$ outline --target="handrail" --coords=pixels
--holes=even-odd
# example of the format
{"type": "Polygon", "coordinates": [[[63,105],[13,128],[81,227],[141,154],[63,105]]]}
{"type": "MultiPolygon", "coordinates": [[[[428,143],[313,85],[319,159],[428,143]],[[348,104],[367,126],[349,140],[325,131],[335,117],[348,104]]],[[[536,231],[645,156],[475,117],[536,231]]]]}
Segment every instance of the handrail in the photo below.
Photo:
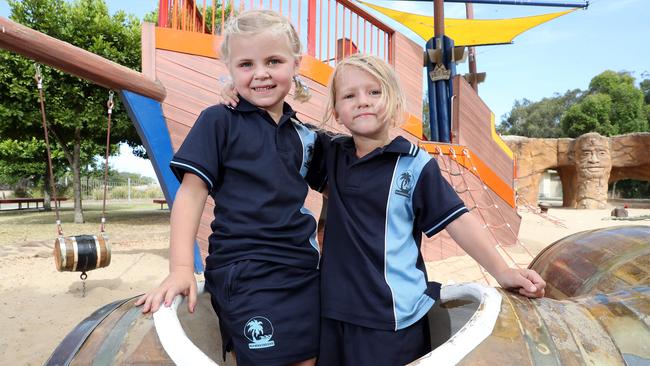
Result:
{"type": "Polygon", "coordinates": [[[451,366],[455,365],[487,338],[492,333],[501,309],[502,296],[495,288],[473,283],[466,283],[462,284],[448,285],[442,287],[440,301],[444,303],[456,300],[471,300],[479,303],[478,308],[468,321],[447,341],[432,351],[409,365],[438,366],[451,366]]]}
{"type": "MultiPolygon", "coordinates": [[[[502,296],[495,288],[473,283],[458,284],[442,286],[440,301],[444,303],[455,300],[469,299],[478,303],[478,308],[464,325],[447,341],[423,357],[415,361],[410,365],[439,365],[448,366],[455,365],[475,348],[492,333],[501,309],[502,296]]],[[[169,307],[161,306],[153,315],[156,332],[166,352],[176,365],[202,365],[211,366],[217,364],[198,348],[187,336],[180,323],[177,312],[179,307],[184,302],[184,296],[177,295],[169,307]]],[[[197,282],[197,294],[204,293],[204,282],[197,282]]]]}
{"type": "Polygon", "coordinates": [[[51,66],[65,72],[85,79],[109,89],[122,90],[126,89],[159,101],[164,100],[166,93],[165,88],[159,83],[149,79],[142,74],[92,53],[14,22],[4,17],[0,17],[0,48],[12,51],[41,63],[51,66]]]}
{"type": "MultiPolygon", "coordinates": [[[[185,297],[181,295],[177,295],[173,300],[169,307],[161,306],[157,311],[153,313],[154,324],[159,339],[165,351],[176,365],[209,366],[218,366],[218,364],[211,359],[196,346],[187,336],[182,327],[178,318],[177,311],[181,303],[184,302],[185,297]]],[[[204,282],[197,282],[197,296],[204,292],[204,282]]]]}
{"type": "Polygon", "coordinates": [[[159,0],[159,27],[200,33],[221,34],[226,18],[234,13],[250,9],[271,9],[290,19],[306,47],[307,54],[331,66],[344,57],[357,52],[373,54],[392,64],[394,57],[393,37],[395,30],[350,0],[284,0],[269,1],[247,0],[204,0],[202,5],[198,0],[159,0]]]}
{"type": "Polygon", "coordinates": [[[159,0],[158,26],[166,28],[171,28],[199,32],[206,32],[205,25],[205,20],[203,16],[206,12],[207,6],[207,1],[203,0],[203,12],[198,7],[195,0],[159,0]]]}

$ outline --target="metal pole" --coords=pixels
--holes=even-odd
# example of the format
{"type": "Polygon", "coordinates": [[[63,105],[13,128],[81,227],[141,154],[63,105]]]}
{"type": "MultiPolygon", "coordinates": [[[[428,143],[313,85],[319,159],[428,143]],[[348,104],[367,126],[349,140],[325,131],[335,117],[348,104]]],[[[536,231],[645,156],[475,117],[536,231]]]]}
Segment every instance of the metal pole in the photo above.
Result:
{"type": "MultiPolygon", "coordinates": [[[[469,68],[469,72],[472,77],[470,84],[474,90],[478,93],[477,67],[476,62],[476,56],[475,47],[468,47],[469,68]]],[[[473,8],[473,3],[466,3],[466,19],[474,19],[473,8]]]]}
{"type": "Polygon", "coordinates": [[[434,0],[434,37],[444,36],[444,0],[434,0]]]}
{"type": "MultiPolygon", "coordinates": [[[[522,0],[444,0],[445,2],[450,3],[467,3],[480,4],[503,5],[537,6],[556,7],[582,8],[586,8],[590,5],[588,1],[578,2],[559,2],[561,3],[553,2],[534,1],[522,0]]],[[[425,2],[429,2],[432,0],[411,0],[409,1],[425,2]]]]}
{"type": "Polygon", "coordinates": [[[129,178],[127,178],[128,192],[128,202],[131,203],[131,179],[129,178]]]}

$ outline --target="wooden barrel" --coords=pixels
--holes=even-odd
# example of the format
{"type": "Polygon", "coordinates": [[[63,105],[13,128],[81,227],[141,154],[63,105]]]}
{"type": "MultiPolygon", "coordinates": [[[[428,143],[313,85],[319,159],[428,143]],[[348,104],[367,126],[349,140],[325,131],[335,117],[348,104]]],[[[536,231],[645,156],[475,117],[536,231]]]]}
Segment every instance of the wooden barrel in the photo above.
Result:
{"type": "Polygon", "coordinates": [[[60,237],[55,240],[54,247],[54,254],[55,264],[58,271],[71,271],[84,272],[108,266],[111,260],[111,252],[107,236],[103,235],[94,236],[88,235],[77,235],[79,236],[60,237]]]}
{"type": "MultiPolygon", "coordinates": [[[[463,352],[457,361],[451,362],[437,350],[445,351],[442,346],[411,364],[415,365],[434,366],[459,365],[463,366],[528,365],[560,366],[571,365],[650,365],[650,334],[648,330],[647,315],[650,311],[650,286],[631,288],[607,295],[593,295],[564,300],[556,300],[545,298],[533,300],[499,289],[498,317],[492,318],[489,333],[478,343],[466,350],[452,349],[463,352]]],[[[99,309],[83,321],[64,338],[45,365],[135,364],[140,365],[174,365],[161,342],[150,314],[143,315],[140,308],[133,305],[138,297],[114,302],[99,309]]],[[[218,320],[211,308],[209,294],[200,294],[195,312],[190,315],[184,302],[178,309],[178,318],[186,335],[198,348],[219,365],[234,365],[231,355],[225,363],[221,357],[221,342],[218,320]]],[[[468,343],[457,337],[471,333],[471,327],[484,327],[467,313],[482,311],[481,307],[470,304],[472,299],[443,302],[442,307],[448,314],[430,312],[429,316],[446,317],[451,332],[447,343],[460,347],[468,343]]],[[[434,327],[431,333],[442,332],[442,328],[434,327]]]]}
{"type": "MultiPolygon", "coordinates": [[[[462,366],[523,365],[561,366],[568,365],[650,365],[650,336],[647,317],[650,310],[650,287],[644,286],[625,289],[611,294],[592,295],[564,300],[555,300],[547,298],[533,300],[508,292],[499,290],[503,296],[499,316],[490,335],[461,360],[457,364],[462,366]]],[[[436,365],[434,356],[431,363],[415,362],[420,365],[436,365]]]]}
{"type": "MultiPolygon", "coordinates": [[[[161,343],[156,331],[152,314],[143,315],[140,307],[133,306],[138,297],[117,301],[100,308],[76,326],[62,341],[44,365],[50,366],[59,365],[174,365],[161,343]]],[[[217,364],[224,366],[235,366],[234,360],[229,354],[227,362],[223,362],[221,350],[221,341],[218,320],[211,306],[209,294],[204,293],[198,295],[198,302],[194,313],[189,313],[185,302],[178,307],[178,318],[188,338],[217,364]]]]}
{"type": "Polygon", "coordinates": [[[582,295],[602,293],[611,293],[629,287],[642,285],[646,286],[650,285],[650,226],[621,226],[580,232],[559,240],[550,245],[537,256],[531,263],[529,267],[537,271],[546,281],[546,296],[555,299],[563,299],[582,295]]]}

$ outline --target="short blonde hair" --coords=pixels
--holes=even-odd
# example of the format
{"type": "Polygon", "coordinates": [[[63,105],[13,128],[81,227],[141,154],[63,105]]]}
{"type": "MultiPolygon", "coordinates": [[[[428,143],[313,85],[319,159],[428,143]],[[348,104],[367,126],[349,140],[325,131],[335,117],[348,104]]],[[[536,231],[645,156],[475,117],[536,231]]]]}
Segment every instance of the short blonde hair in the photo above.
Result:
{"type": "MultiPolygon", "coordinates": [[[[270,33],[285,36],[293,56],[296,60],[300,60],[301,54],[301,44],[299,36],[295,29],[288,19],[271,10],[248,10],[228,19],[224,26],[223,37],[220,49],[221,59],[228,64],[230,56],[230,44],[233,36],[249,36],[264,33],[270,33]]],[[[307,88],[300,84],[299,80],[294,77],[295,90],[294,95],[294,99],[302,102],[308,100],[310,96],[307,88]]]]}
{"type": "Polygon", "coordinates": [[[384,114],[380,118],[391,121],[391,126],[396,126],[402,123],[405,119],[406,105],[406,99],[399,84],[397,76],[391,66],[381,59],[373,55],[355,54],[344,59],[337,64],[334,71],[331,76],[329,84],[329,95],[323,122],[326,123],[334,117],[337,93],[336,88],[336,79],[338,74],[346,67],[356,67],[368,73],[378,80],[382,92],[380,101],[385,107],[384,114]]]}

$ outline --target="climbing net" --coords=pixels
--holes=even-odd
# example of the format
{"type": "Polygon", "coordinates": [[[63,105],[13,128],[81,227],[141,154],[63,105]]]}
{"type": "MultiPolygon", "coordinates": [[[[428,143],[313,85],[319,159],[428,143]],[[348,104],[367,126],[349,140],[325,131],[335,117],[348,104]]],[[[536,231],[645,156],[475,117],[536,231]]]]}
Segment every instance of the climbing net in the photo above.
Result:
{"type": "MultiPolygon", "coordinates": [[[[441,172],[447,177],[450,184],[457,193],[463,197],[469,211],[479,217],[483,229],[505,258],[509,265],[519,268],[525,268],[534,256],[518,237],[498,203],[490,192],[488,187],[480,175],[468,149],[462,149],[462,157],[458,156],[456,150],[450,146],[447,150],[435,144],[435,151],[432,155],[437,159],[441,172]],[[506,248],[519,247],[530,259],[524,263],[514,258],[506,248]],[[465,164],[460,163],[461,158],[465,164]]],[[[454,243],[453,250],[443,237],[439,235],[437,247],[440,251],[439,255],[441,259],[452,256],[459,256],[465,254],[463,250],[454,243]]],[[[489,284],[487,271],[474,261],[479,270],[483,280],[489,284]]]]}

